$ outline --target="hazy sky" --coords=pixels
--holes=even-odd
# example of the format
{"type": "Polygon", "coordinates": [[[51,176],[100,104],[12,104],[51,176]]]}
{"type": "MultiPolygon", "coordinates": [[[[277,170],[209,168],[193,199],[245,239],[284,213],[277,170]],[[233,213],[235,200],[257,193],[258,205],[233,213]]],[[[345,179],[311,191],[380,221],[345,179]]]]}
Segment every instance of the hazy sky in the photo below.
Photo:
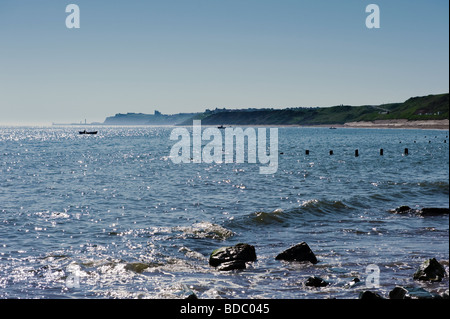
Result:
{"type": "Polygon", "coordinates": [[[0,124],[11,123],[21,124],[58,122],[101,121],[114,114],[132,112],[153,113],[155,109],[167,114],[202,111],[208,108],[288,107],[377,104],[403,101],[412,96],[449,92],[449,0],[443,0],[218,0],[66,0],[0,0],[0,124]],[[381,11],[381,29],[366,28],[366,5],[376,3],[381,11]],[[80,29],[66,28],[66,5],[76,3],[80,9],[80,29]]]}

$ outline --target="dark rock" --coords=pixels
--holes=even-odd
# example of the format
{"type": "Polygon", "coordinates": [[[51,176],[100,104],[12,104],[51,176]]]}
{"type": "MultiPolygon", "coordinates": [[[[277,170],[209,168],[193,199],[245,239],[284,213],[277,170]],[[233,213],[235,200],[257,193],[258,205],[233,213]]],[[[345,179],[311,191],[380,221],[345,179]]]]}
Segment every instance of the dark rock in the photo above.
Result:
{"type": "Polygon", "coordinates": [[[445,268],[434,258],[433,259],[429,259],[420,265],[416,272],[415,272],[413,277],[415,280],[428,281],[432,281],[434,282],[443,280],[441,279],[446,276],[445,268]]]}
{"type": "Polygon", "coordinates": [[[318,263],[318,261],[315,255],[310,248],[306,242],[302,242],[302,243],[296,245],[288,249],[280,254],[276,257],[276,260],[295,261],[303,262],[304,261],[308,261],[314,264],[318,263]]]}
{"type": "Polygon", "coordinates": [[[397,214],[406,214],[411,212],[412,210],[409,206],[403,205],[405,206],[401,206],[396,208],[390,211],[397,214]]]}
{"type": "Polygon", "coordinates": [[[234,260],[232,261],[226,262],[219,265],[217,268],[220,271],[224,271],[239,270],[246,269],[246,265],[245,261],[239,260],[234,260]]]}
{"type": "Polygon", "coordinates": [[[408,292],[405,288],[401,287],[395,287],[389,294],[389,299],[410,299],[409,295],[408,297],[408,292]]]}
{"type": "Polygon", "coordinates": [[[449,215],[450,208],[423,208],[419,211],[419,215],[424,216],[432,216],[449,215]]]}
{"type": "MultiPolygon", "coordinates": [[[[255,247],[248,244],[244,244],[240,243],[232,247],[223,247],[213,251],[210,257],[209,262],[210,266],[216,267],[224,263],[232,262],[237,261],[245,262],[256,261],[257,257],[256,256],[255,247]]],[[[236,267],[238,264],[236,262],[236,267]]]]}
{"type": "Polygon", "coordinates": [[[359,296],[359,299],[371,300],[378,299],[385,299],[382,296],[377,293],[370,291],[363,291],[365,292],[361,292],[359,296]]]}
{"type": "Polygon", "coordinates": [[[305,286],[314,287],[325,287],[329,285],[330,284],[323,279],[319,277],[317,277],[313,276],[315,277],[310,277],[306,280],[305,285],[305,286]]]}
{"type": "Polygon", "coordinates": [[[449,215],[450,209],[448,208],[431,208],[413,209],[408,206],[401,206],[389,211],[393,212],[391,213],[402,214],[413,214],[421,216],[434,216],[449,215]]]}
{"type": "Polygon", "coordinates": [[[192,292],[193,293],[188,294],[186,298],[184,299],[189,300],[197,300],[198,298],[196,294],[192,292]]]}

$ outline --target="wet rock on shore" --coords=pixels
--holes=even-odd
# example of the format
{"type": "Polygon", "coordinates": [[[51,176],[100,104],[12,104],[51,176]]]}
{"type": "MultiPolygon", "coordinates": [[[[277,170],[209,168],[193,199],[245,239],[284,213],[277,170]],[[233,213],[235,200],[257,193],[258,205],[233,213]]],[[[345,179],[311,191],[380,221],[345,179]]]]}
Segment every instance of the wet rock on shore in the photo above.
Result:
{"type": "Polygon", "coordinates": [[[254,246],[247,244],[240,243],[236,245],[231,247],[223,247],[216,250],[210,255],[209,264],[214,267],[218,267],[218,270],[224,271],[228,271],[238,269],[246,269],[246,262],[250,262],[258,260],[257,258],[254,246]]]}
{"type": "Polygon", "coordinates": [[[318,263],[318,261],[315,255],[310,248],[306,242],[302,242],[302,243],[296,245],[286,250],[280,254],[276,257],[276,260],[292,261],[305,262],[303,261],[308,261],[314,264],[318,263]]]}
{"type": "Polygon", "coordinates": [[[427,260],[420,265],[420,266],[414,274],[413,278],[416,280],[426,281],[439,282],[443,279],[442,278],[446,276],[446,272],[444,267],[434,258],[427,260]]]}
{"type": "Polygon", "coordinates": [[[401,206],[394,209],[390,210],[392,213],[401,214],[413,214],[425,217],[428,216],[438,216],[449,215],[450,209],[448,208],[434,208],[436,207],[418,209],[414,209],[410,207],[405,205],[406,206],[401,206]]]}

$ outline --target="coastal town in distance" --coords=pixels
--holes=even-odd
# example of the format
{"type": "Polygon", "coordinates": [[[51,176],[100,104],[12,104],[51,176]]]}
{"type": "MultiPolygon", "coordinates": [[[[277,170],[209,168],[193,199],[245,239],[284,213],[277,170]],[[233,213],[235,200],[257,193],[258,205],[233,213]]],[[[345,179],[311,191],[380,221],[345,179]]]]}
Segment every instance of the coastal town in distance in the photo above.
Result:
{"type": "Polygon", "coordinates": [[[449,93],[444,94],[413,97],[404,102],[379,105],[370,105],[358,106],[340,105],[328,107],[307,107],[269,108],[261,109],[257,108],[237,109],[217,108],[213,110],[207,109],[202,113],[181,113],[169,115],[156,111],[152,114],[136,113],[120,113],[107,117],[103,123],[82,121],[78,123],[63,124],[58,122],[52,125],[89,125],[93,126],[110,125],[173,125],[190,126],[194,120],[201,120],[203,125],[260,125],[293,126],[316,126],[384,128],[414,128],[449,129],[449,93]]]}

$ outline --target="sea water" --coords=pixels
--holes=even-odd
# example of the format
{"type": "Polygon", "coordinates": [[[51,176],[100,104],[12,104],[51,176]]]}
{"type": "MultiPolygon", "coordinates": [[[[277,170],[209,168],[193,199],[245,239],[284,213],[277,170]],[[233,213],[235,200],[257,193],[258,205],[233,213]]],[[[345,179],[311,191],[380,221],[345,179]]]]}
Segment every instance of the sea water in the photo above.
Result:
{"type": "Polygon", "coordinates": [[[367,289],[367,268],[376,267],[379,271],[378,286],[374,290],[385,296],[396,286],[419,287],[440,295],[449,288],[448,277],[438,284],[413,281],[414,270],[426,259],[435,258],[449,271],[449,215],[423,217],[413,214],[394,214],[390,210],[405,204],[416,210],[426,207],[449,207],[449,162],[448,131],[431,130],[294,128],[278,128],[278,171],[273,174],[259,174],[259,163],[173,163],[169,155],[174,142],[169,138],[173,127],[98,127],[98,135],[78,135],[80,127],[0,127],[0,298],[184,298],[187,291],[192,291],[200,298],[358,298],[359,293],[367,289]],[[221,272],[208,265],[208,257],[214,249],[246,242],[255,246],[258,259],[241,271],[221,272]],[[276,255],[299,242],[307,242],[320,261],[316,264],[276,261],[276,255]],[[307,287],[304,283],[311,276],[323,277],[330,285],[320,288],[307,287]]]}

